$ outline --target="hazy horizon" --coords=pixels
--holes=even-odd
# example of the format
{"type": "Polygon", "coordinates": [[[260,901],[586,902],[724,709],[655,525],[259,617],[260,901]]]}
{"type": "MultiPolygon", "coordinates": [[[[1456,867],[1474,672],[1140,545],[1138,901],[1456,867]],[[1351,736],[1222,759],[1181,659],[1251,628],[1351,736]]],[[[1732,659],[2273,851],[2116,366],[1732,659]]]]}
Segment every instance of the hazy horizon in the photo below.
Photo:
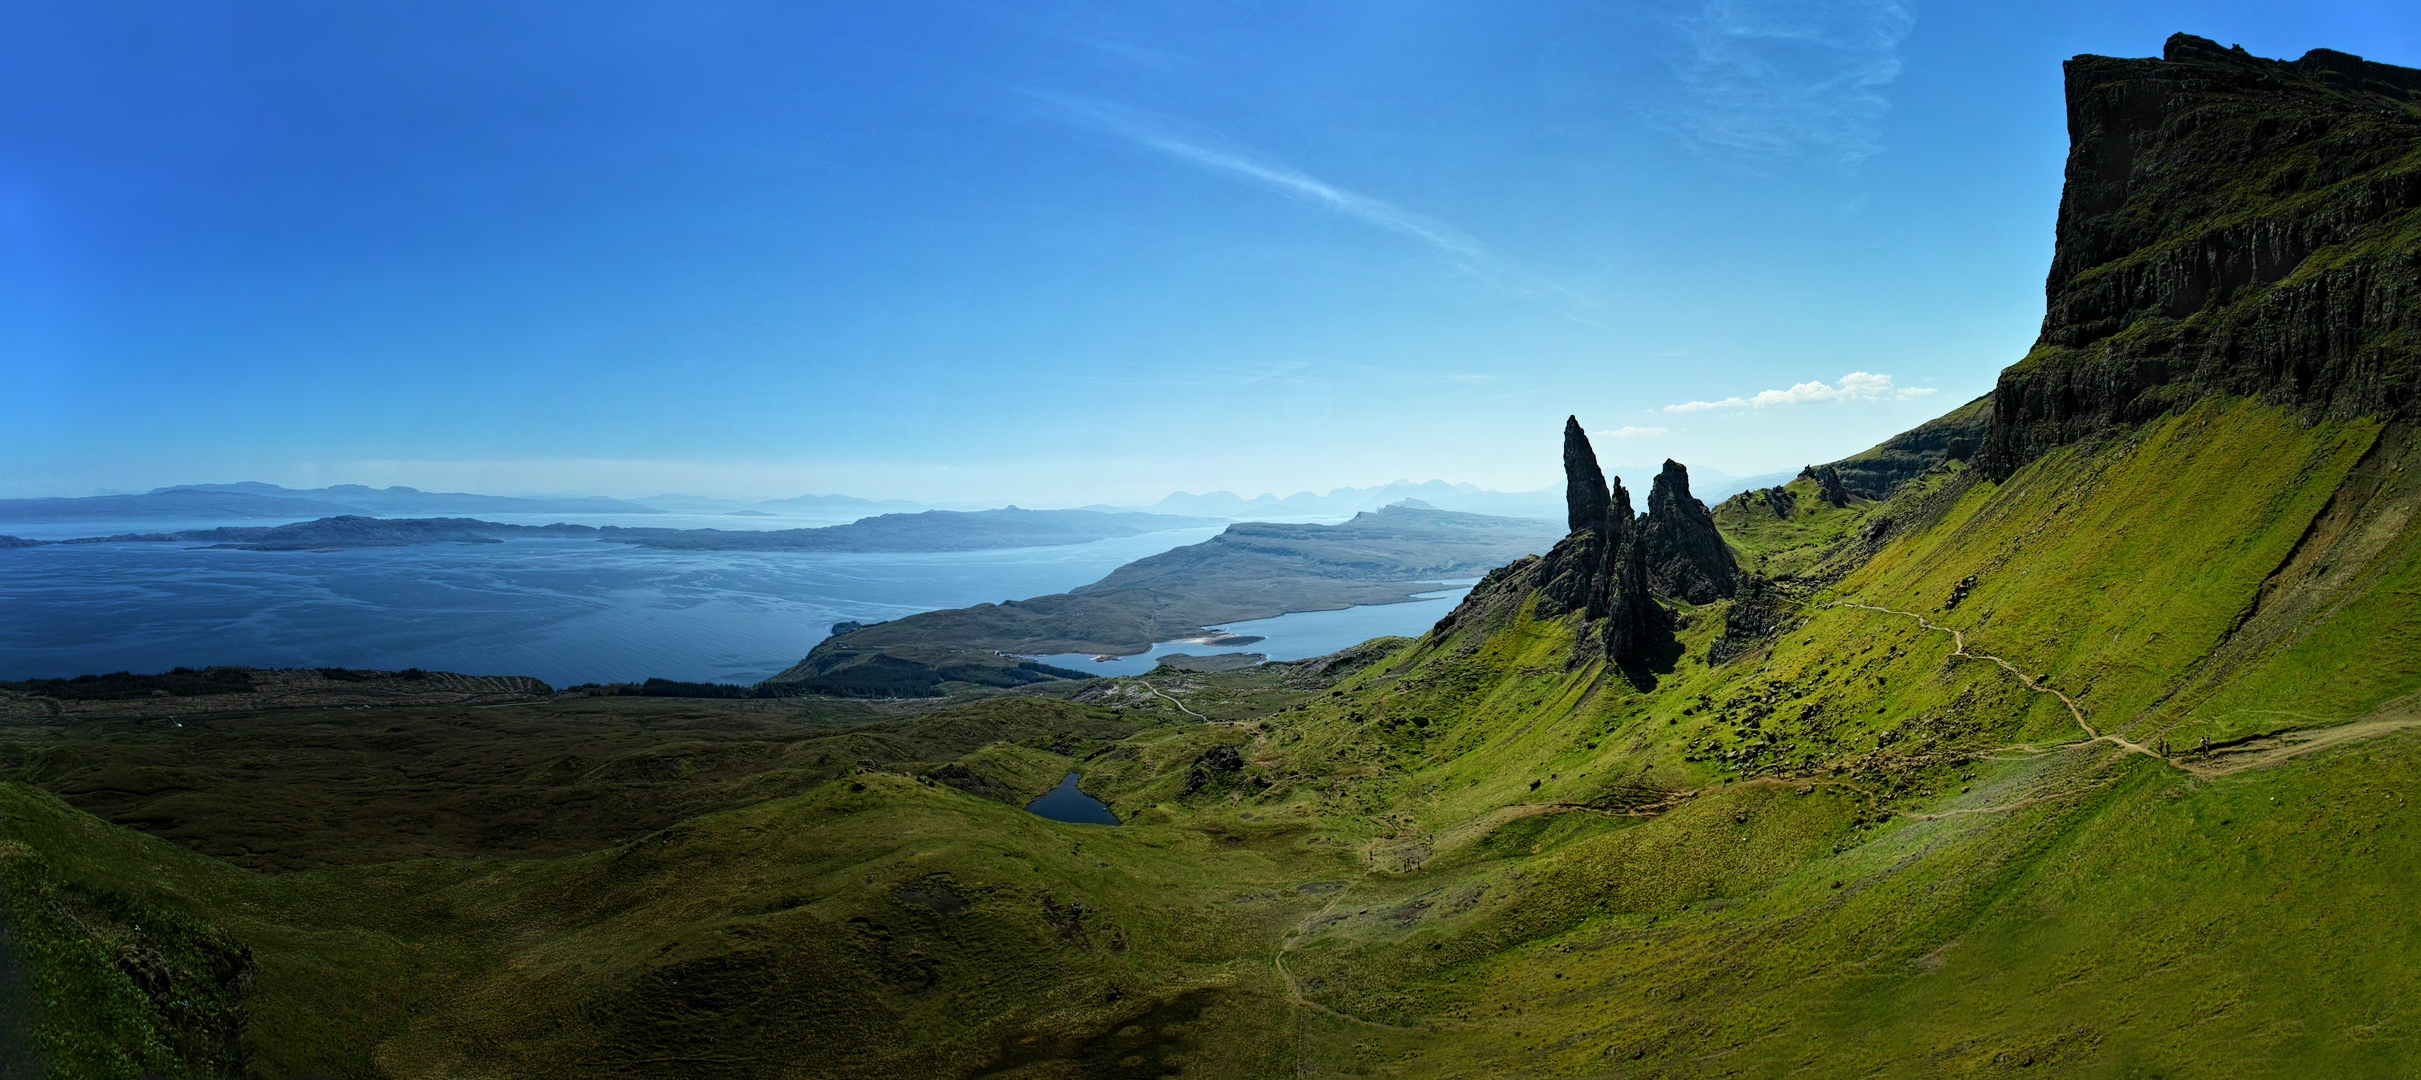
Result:
{"type": "MultiPolygon", "coordinates": [[[[1344,492],[1362,492],[1440,484],[1484,494],[1524,495],[1548,493],[1561,497],[1560,483],[1512,492],[1436,477],[1419,480],[1402,477],[1377,483],[1339,485],[1323,489],[1248,491],[1226,486],[1201,490],[1168,489],[1157,495],[1127,498],[1033,500],[1030,504],[1011,499],[920,500],[901,496],[844,491],[809,491],[774,494],[751,492],[719,495],[678,491],[658,491],[642,494],[600,489],[506,490],[477,491],[428,487],[410,484],[374,485],[339,480],[303,487],[290,484],[275,485],[297,492],[351,486],[378,489],[401,487],[422,492],[534,499],[575,499],[600,498],[645,504],[651,501],[697,500],[723,504],[756,504],[818,498],[846,498],[878,503],[903,502],[941,509],[1016,505],[1028,509],[1060,509],[1094,506],[1145,508],[1178,497],[1201,498],[1227,494],[1248,502],[1306,496],[1329,498],[1344,492]]],[[[151,494],[169,490],[254,483],[276,483],[249,477],[232,480],[202,480],[158,485],[141,489],[102,489],[0,496],[4,498],[85,498],[151,494]]],[[[1729,482],[1793,471],[1783,468],[1742,477],[1685,463],[1696,486],[1718,486],[1729,482]]],[[[1643,489],[1662,463],[1607,464],[1608,474],[1643,489]]]]}

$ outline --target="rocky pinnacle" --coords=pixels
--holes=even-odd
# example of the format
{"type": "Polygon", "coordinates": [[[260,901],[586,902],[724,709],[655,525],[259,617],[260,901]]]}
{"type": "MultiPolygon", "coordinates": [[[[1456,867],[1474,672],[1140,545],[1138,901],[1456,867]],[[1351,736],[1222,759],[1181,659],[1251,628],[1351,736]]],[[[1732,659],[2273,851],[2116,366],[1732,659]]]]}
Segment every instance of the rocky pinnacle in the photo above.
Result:
{"type": "Polygon", "coordinates": [[[1716,528],[1711,511],[1690,493],[1687,468],[1669,458],[1652,484],[1648,499],[1648,516],[1642,525],[1649,590],[1655,595],[1699,605],[1736,595],[1740,576],[1736,560],[1716,528]]]}
{"type": "Polygon", "coordinates": [[[1636,663],[1645,657],[1662,613],[1649,591],[1646,546],[1643,526],[1634,518],[1628,492],[1617,477],[1613,483],[1608,521],[1611,527],[1606,549],[1608,559],[1606,617],[1603,639],[1607,655],[1618,663],[1636,663]]]}
{"type": "Polygon", "coordinates": [[[1567,499],[1569,530],[1575,533],[1585,530],[1605,531],[1608,523],[1609,496],[1607,483],[1585,431],[1574,417],[1568,417],[1564,435],[1563,461],[1567,476],[1567,499]]]}

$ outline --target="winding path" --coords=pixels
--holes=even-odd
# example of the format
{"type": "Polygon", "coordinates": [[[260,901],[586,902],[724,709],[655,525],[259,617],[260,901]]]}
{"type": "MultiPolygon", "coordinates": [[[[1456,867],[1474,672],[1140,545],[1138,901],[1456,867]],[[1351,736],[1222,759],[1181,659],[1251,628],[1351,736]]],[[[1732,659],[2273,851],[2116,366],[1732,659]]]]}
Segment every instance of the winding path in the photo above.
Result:
{"type": "Polygon", "coordinates": [[[1210,719],[1206,716],[1193,711],[1182,702],[1149,683],[1138,680],[1140,684],[1153,693],[1174,705],[1184,712],[1206,722],[1210,719]]]}
{"type": "Polygon", "coordinates": [[[2098,732],[2088,720],[2085,711],[2070,697],[2041,683],[2008,661],[1995,655],[1970,651],[1965,644],[1962,631],[1934,624],[1917,613],[1842,600],[1827,606],[1854,608],[1908,617],[1926,629],[1949,634],[1954,640],[1954,651],[1949,655],[1990,661],[2014,676],[2027,689],[2055,697],[2067,708],[2076,723],[2087,735],[2086,742],[2109,742],[2128,752],[2139,754],[2176,765],[2174,761],[2154,750],[2132,742],[2118,735],[2098,732]]]}

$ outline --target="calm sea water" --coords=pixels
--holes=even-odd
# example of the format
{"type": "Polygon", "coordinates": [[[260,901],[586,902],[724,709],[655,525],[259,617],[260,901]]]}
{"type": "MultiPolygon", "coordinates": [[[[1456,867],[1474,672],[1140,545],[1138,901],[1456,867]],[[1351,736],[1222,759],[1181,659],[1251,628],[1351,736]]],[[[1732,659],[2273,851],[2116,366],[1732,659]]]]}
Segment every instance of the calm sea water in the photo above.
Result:
{"type": "Polygon", "coordinates": [[[1324,655],[1379,636],[1420,636],[1453,608],[1476,581],[1445,590],[1416,594],[1423,599],[1401,603],[1362,606],[1338,610],[1291,613],[1267,619],[1236,622],[1217,627],[1233,634],[1261,636],[1266,640],[1243,646],[1215,647],[1184,641],[1157,643],[1149,652],[1097,662],[1088,654],[1057,654],[1035,657],[1047,663],[1102,676],[1145,674],[1158,665],[1158,657],[1179,652],[1198,656],[1232,652],[1262,653],[1270,660],[1292,660],[1324,655]]]}
{"type": "Polygon", "coordinates": [[[176,544],[130,543],[0,549],[0,680],[217,664],[434,670],[534,676],[557,686],[658,677],[695,681],[754,682],[795,663],[839,620],[875,621],[926,610],[1058,592],[1096,580],[1126,562],[1216,535],[1210,527],[1050,548],[906,555],[657,551],[579,539],[304,552],[209,551],[176,544]]]}

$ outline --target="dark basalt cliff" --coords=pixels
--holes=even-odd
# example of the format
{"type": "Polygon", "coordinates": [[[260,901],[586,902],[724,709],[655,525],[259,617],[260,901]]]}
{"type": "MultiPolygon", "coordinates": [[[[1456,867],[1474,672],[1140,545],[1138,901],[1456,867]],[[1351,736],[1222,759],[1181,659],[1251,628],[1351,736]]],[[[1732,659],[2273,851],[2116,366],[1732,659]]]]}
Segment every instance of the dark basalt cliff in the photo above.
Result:
{"type": "Polygon", "coordinates": [[[2266,59],[2179,33],[2158,60],[2079,56],[2065,65],[2071,143],[2041,335],[2030,355],[2001,374],[1979,465],[2000,478],[2050,449],[2115,425],[2142,421],[2210,392],[2252,395],[2331,416],[2409,414],[2421,380],[2421,72],[2318,49],[2293,62],[2266,59]]]}

